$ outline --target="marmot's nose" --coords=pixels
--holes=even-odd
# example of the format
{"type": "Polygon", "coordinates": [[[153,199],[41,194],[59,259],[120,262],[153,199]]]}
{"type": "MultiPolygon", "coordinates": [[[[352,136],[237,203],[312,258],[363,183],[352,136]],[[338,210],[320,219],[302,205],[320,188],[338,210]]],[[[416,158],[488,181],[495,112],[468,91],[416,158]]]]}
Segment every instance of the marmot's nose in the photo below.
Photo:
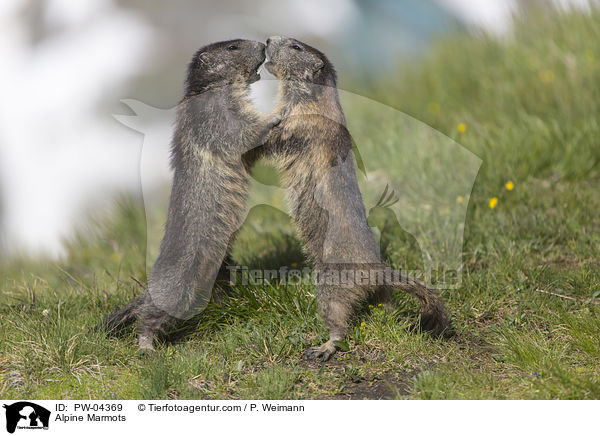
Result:
{"type": "Polygon", "coordinates": [[[280,36],[272,36],[268,38],[267,37],[266,43],[267,41],[267,45],[269,45],[273,43],[278,42],[282,40],[282,37],[280,36]]]}

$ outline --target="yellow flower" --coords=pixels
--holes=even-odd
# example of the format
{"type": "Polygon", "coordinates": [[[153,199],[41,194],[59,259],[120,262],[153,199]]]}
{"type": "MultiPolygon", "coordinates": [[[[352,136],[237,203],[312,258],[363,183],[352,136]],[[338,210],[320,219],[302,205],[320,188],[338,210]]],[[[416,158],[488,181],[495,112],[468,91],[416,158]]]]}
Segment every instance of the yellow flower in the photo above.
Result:
{"type": "Polygon", "coordinates": [[[114,262],[119,262],[121,261],[121,257],[119,253],[115,251],[116,252],[113,252],[111,257],[114,262]]]}
{"type": "Polygon", "coordinates": [[[361,328],[366,326],[366,324],[364,321],[360,323],[362,324],[361,325],[360,324],[361,328]]]}
{"type": "Polygon", "coordinates": [[[490,209],[494,209],[497,206],[498,202],[498,198],[496,197],[494,197],[489,200],[489,205],[490,209]]]}
{"type": "Polygon", "coordinates": [[[465,123],[459,123],[457,126],[457,131],[458,129],[459,133],[464,133],[467,129],[467,127],[465,123]]]}
{"type": "Polygon", "coordinates": [[[438,115],[440,112],[441,111],[441,107],[439,103],[435,102],[432,102],[428,104],[428,111],[433,115],[438,115]]]}
{"type": "Polygon", "coordinates": [[[550,70],[543,70],[538,73],[539,80],[543,83],[547,83],[545,84],[551,83],[555,80],[555,76],[553,72],[550,70]]]}
{"type": "Polygon", "coordinates": [[[585,54],[586,59],[589,64],[592,65],[594,64],[595,60],[593,51],[590,49],[586,49],[585,54]]]}
{"type": "Polygon", "coordinates": [[[462,196],[458,196],[456,201],[458,202],[456,203],[463,203],[464,199],[462,196]]]}
{"type": "Polygon", "coordinates": [[[373,305],[369,304],[368,307],[369,309],[373,309],[375,307],[373,305]]]}
{"type": "Polygon", "coordinates": [[[383,307],[383,304],[379,303],[381,304],[378,304],[378,307],[383,307]]]}
{"type": "Polygon", "coordinates": [[[297,267],[297,263],[292,263],[291,266],[295,268],[297,267]]]}
{"type": "Polygon", "coordinates": [[[514,188],[514,183],[512,181],[508,181],[507,183],[506,181],[505,187],[508,191],[512,191],[514,188]]]}

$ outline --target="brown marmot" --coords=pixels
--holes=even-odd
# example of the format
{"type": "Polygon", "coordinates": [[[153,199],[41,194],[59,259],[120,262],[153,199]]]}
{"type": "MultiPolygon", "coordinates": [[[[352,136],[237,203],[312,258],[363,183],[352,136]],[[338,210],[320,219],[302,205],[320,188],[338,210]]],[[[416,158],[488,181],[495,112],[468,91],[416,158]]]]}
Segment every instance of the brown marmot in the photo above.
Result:
{"type": "Polygon", "coordinates": [[[250,152],[254,160],[257,154],[272,158],[282,171],[292,214],[304,243],[304,249],[320,278],[317,282],[317,296],[320,313],[330,333],[330,339],[321,346],[309,348],[305,353],[306,358],[328,360],[337,348],[336,342],[345,340],[350,320],[360,307],[369,301],[390,302],[392,288],[400,289],[418,298],[423,306],[420,324],[423,329],[441,333],[448,329],[449,321],[443,302],[436,293],[421,282],[403,277],[402,282],[391,285],[372,282],[365,278],[364,271],[369,278],[390,268],[381,260],[379,249],[367,221],[364,207],[355,172],[351,138],[336,88],[336,74],[333,66],[323,53],[295,39],[277,36],[267,39],[267,69],[280,80],[278,115],[282,122],[271,131],[264,146],[250,152]],[[350,283],[342,284],[326,277],[340,277],[344,271],[363,272],[350,283]]]}
{"type": "Polygon", "coordinates": [[[265,45],[255,41],[238,39],[210,44],[198,50],[189,64],[184,96],[177,108],[176,123],[172,143],[171,159],[174,175],[166,226],[158,257],[149,278],[147,291],[127,306],[108,316],[101,325],[111,332],[138,319],[139,350],[152,350],[155,333],[165,327],[166,321],[189,318],[203,308],[209,301],[212,288],[233,236],[243,222],[250,175],[241,155],[262,142],[269,131],[279,120],[272,117],[264,117],[254,108],[249,99],[249,85],[260,78],[257,71],[265,59],[265,45]]]}

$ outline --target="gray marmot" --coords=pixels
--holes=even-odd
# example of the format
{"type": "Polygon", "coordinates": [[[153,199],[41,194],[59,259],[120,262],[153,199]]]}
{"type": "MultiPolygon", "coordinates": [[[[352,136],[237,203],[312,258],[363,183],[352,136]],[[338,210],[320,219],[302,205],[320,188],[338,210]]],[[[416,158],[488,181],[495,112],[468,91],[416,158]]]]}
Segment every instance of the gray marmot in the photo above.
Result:
{"type": "Polygon", "coordinates": [[[249,99],[249,85],[260,78],[257,71],[265,59],[265,45],[259,42],[238,39],[210,44],[198,50],[189,64],[184,96],[177,108],[175,128],[172,141],[171,160],[174,175],[166,226],[158,257],[149,278],[147,291],[127,306],[108,316],[100,326],[111,332],[138,319],[138,342],[140,350],[152,350],[155,333],[164,328],[168,321],[188,318],[209,302],[211,290],[234,235],[242,223],[248,190],[250,176],[241,155],[262,142],[269,130],[279,121],[272,117],[266,119],[254,108],[249,99]]]}
{"type": "MultiPolygon", "coordinates": [[[[351,138],[336,88],[336,74],[333,66],[323,53],[297,40],[283,37],[272,37],[267,40],[267,70],[280,80],[278,117],[282,118],[280,124],[272,130],[263,146],[250,152],[253,160],[260,156],[271,157],[282,171],[292,214],[304,243],[304,249],[320,277],[340,277],[344,270],[363,271],[380,273],[389,268],[380,258],[380,252],[368,223],[355,172],[351,138]]],[[[440,334],[448,330],[449,320],[443,303],[436,293],[421,282],[404,277],[400,282],[390,285],[356,280],[349,284],[331,283],[326,280],[317,280],[317,296],[320,313],[330,333],[330,340],[320,346],[309,348],[305,353],[306,358],[328,360],[337,348],[336,342],[345,339],[352,316],[368,302],[390,302],[392,288],[400,289],[418,298],[422,305],[421,328],[440,334]]]]}

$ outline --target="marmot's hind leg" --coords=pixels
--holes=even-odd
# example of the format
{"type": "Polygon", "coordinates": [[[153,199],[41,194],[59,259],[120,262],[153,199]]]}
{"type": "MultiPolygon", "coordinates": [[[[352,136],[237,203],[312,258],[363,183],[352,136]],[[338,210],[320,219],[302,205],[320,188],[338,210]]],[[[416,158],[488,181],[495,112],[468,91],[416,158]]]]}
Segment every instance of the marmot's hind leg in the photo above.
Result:
{"type": "Polygon", "coordinates": [[[317,290],[317,297],[320,314],[329,331],[329,340],[322,345],[309,348],[304,352],[304,358],[309,360],[318,359],[325,361],[329,360],[334,353],[340,348],[334,342],[345,340],[350,320],[354,312],[355,300],[358,298],[351,298],[355,293],[349,289],[325,287],[317,290]]]}
{"type": "Polygon", "coordinates": [[[172,319],[166,312],[156,307],[153,303],[150,295],[148,294],[144,302],[138,309],[138,352],[144,353],[154,351],[154,347],[153,344],[156,333],[162,330],[167,323],[172,319]]]}

